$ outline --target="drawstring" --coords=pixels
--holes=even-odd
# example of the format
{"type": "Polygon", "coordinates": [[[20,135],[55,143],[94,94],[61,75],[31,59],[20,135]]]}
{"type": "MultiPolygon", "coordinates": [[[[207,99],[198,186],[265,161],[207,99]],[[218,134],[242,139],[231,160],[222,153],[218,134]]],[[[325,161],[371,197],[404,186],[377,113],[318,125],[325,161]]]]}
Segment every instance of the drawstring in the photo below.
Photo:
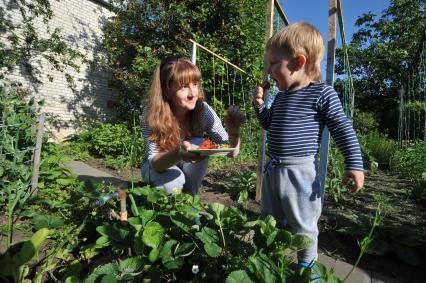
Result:
{"type": "Polygon", "coordinates": [[[273,169],[273,168],[281,163],[279,159],[279,158],[268,153],[266,154],[269,158],[265,166],[264,173],[265,173],[271,169],[273,169]]]}

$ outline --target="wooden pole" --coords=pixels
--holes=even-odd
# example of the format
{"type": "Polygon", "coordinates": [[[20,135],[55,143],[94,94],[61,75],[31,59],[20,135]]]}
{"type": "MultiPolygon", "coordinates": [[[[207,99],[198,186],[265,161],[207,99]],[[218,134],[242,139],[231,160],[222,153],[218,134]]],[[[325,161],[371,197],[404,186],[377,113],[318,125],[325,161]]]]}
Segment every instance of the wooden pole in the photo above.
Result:
{"type": "MultiPolygon", "coordinates": [[[[256,194],[255,198],[258,203],[261,199],[261,189],[263,173],[264,162],[265,152],[265,145],[266,133],[262,127],[260,130],[260,139],[258,149],[259,154],[258,155],[257,173],[256,186],[256,194]]],[[[275,0],[268,0],[267,5],[265,37],[266,43],[273,34],[273,20],[274,8],[275,0]]],[[[264,79],[265,81],[268,77],[266,61],[264,61],[264,79]]],[[[264,98],[265,103],[267,103],[268,95],[267,91],[265,91],[264,98]]]]}
{"type": "MultiPolygon", "coordinates": [[[[335,53],[336,31],[336,20],[337,4],[337,0],[329,0],[328,30],[327,60],[326,73],[326,81],[328,85],[332,86],[334,81],[334,75],[335,53]]],[[[329,142],[330,136],[329,131],[326,126],[323,131],[320,149],[320,182],[322,190],[324,190],[327,171],[328,158],[329,142]]]]}
{"type": "Polygon", "coordinates": [[[192,41],[193,45],[192,54],[192,62],[195,66],[196,64],[196,57],[197,45],[195,41],[192,41]]]}
{"type": "Polygon", "coordinates": [[[249,76],[251,75],[242,69],[229,61],[221,56],[215,53],[204,46],[198,43],[191,39],[188,40],[193,43],[193,56],[192,60],[195,65],[195,59],[194,59],[196,55],[195,51],[197,46],[209,53],[215,57],[226,63],[230,65],[239,71],[249,76]]]}
{"type": "Polygon", "coordinates": [[[279,0],[275,0],[275,6],[277,9],[278,13],[285,24],[285,25],[289,25],[289,21],[281,5],[280,6],[279,0]]]}
{"type": "Polygon", "coordinates": [[[42,140],[44,129],[45,113],[41,113],[38,124],[36,138],[36,144],[33,157],[33,169],[32,178],[31,182],[32,190],[31,190],[33,194],[37,194],[38,192],[37,188],[39,175],[39,170],[42,144],[42,140]]]}
{"type": "MultiPolygon", "coordinates": [[[[354,89],[352,76],[351,73],[351,69],[349,63],[349,59],[347,53],[345,49],[344,56],[344,60],[347,67],[348,72],[348,76],[349,86],[351,89],[350,106],[350,110],[349,117],[351,121],[353,121],[354,111],[354,97],[355,93],[354,89]]],[[[342,47],[346,49],[346,40],[344,26],[343,17],[343,13],[342,9],[341,0],[337,0],[337,14],[339,25],[342,43],[342,47]]]]}

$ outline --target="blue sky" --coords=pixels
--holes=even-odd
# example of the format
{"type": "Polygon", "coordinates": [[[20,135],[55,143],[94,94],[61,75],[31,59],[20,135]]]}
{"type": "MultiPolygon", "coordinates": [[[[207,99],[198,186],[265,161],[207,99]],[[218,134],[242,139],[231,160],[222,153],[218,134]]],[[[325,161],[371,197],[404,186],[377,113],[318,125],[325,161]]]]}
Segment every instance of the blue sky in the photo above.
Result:
{"type": "MultiPolygon", "coordinates": [[[[325,44],[327,41],[328,11],[328,0],[279,0],[280,3],[287,17],[290,22],[303,21],[310,23],[320,30],[324,38],[325,44]]],[[[357,17],[370,11],[378,16],[389,6],[389,0],[341,0],[345,33],[347,42],[351,40],[353,33],[357,31],[355,24],[357,17]]],[[[336,47],[340,47],[341,43],[338,26],[337,27],[337,34],[336,47]]],[[[325,77],[325,61],[324,59],[321,66],[324,79],[325,77]]]]}

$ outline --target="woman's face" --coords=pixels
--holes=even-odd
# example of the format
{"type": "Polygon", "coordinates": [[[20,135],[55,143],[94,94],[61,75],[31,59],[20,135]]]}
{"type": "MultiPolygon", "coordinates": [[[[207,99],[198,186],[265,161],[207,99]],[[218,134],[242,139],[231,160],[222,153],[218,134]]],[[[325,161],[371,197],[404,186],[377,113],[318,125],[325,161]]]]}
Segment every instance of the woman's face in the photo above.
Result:
{"type": "Polygon", "coordinates": [[[171,90],[170,98],[173,104],[176,108],[176,110],[180,110],[186,112],[194,109],[197,101],[199,97],[199,86],[198,82],[191,82],[180,85],[175,85],[171,90]]]}

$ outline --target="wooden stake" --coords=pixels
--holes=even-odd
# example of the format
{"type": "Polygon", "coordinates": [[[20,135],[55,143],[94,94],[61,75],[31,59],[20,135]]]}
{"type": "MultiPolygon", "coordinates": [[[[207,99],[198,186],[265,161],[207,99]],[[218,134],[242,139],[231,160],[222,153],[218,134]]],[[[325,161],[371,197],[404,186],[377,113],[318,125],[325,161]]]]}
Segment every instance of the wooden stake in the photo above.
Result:
{"type": "Polygon", "coordinates": [[[36,146],[34,151],[33,160],[33,170],[31,183],[32,187],[32,190],[31,190],[33,194],[37,194],[38,192],[37,188],[39,175],[39,170],[42,144],[42,140],[44,129],[45,113],[41,113],[39,120],[37,129],[36,142],[36,146]]]}
{"type": "MultiPolygon", "coordinates": [[[[265,142],[266,134],[263,128],[260,128],[260,139],[258,149],[258,159],[257,170],[256,189],[256,193],[255,200],[259,202],[261,199],[261,190],[263,174],[265,153],[265,142]]],[[[267,4],[266,23],[266,28],[265,41],[267,42],[273,34],[273,20],[274,8],[275,0],[268,0],[267,4]]],[[[266,65],[266,60],[264,60],[264,80],[268,79],[268,75],[266,65]]],[[[265,104],[268,99],[267,90],[264,94],[264,98],[265,104]]]]}
{"type": "MultiPolygon", "coordinates": [[[[334,78],[335,51],[336,33],[336,20],[337,4],[337,0],[329,0],[328,30],[327,60],[326,73],[326,81],[328,85],[333,86],[334,78]]],[[[328,159],[329,141],[330,136],[329,131],[326,126],[323,131],[320,149],[320,180],[321,188],[324,189],[327,170],[328,159]]]]}

